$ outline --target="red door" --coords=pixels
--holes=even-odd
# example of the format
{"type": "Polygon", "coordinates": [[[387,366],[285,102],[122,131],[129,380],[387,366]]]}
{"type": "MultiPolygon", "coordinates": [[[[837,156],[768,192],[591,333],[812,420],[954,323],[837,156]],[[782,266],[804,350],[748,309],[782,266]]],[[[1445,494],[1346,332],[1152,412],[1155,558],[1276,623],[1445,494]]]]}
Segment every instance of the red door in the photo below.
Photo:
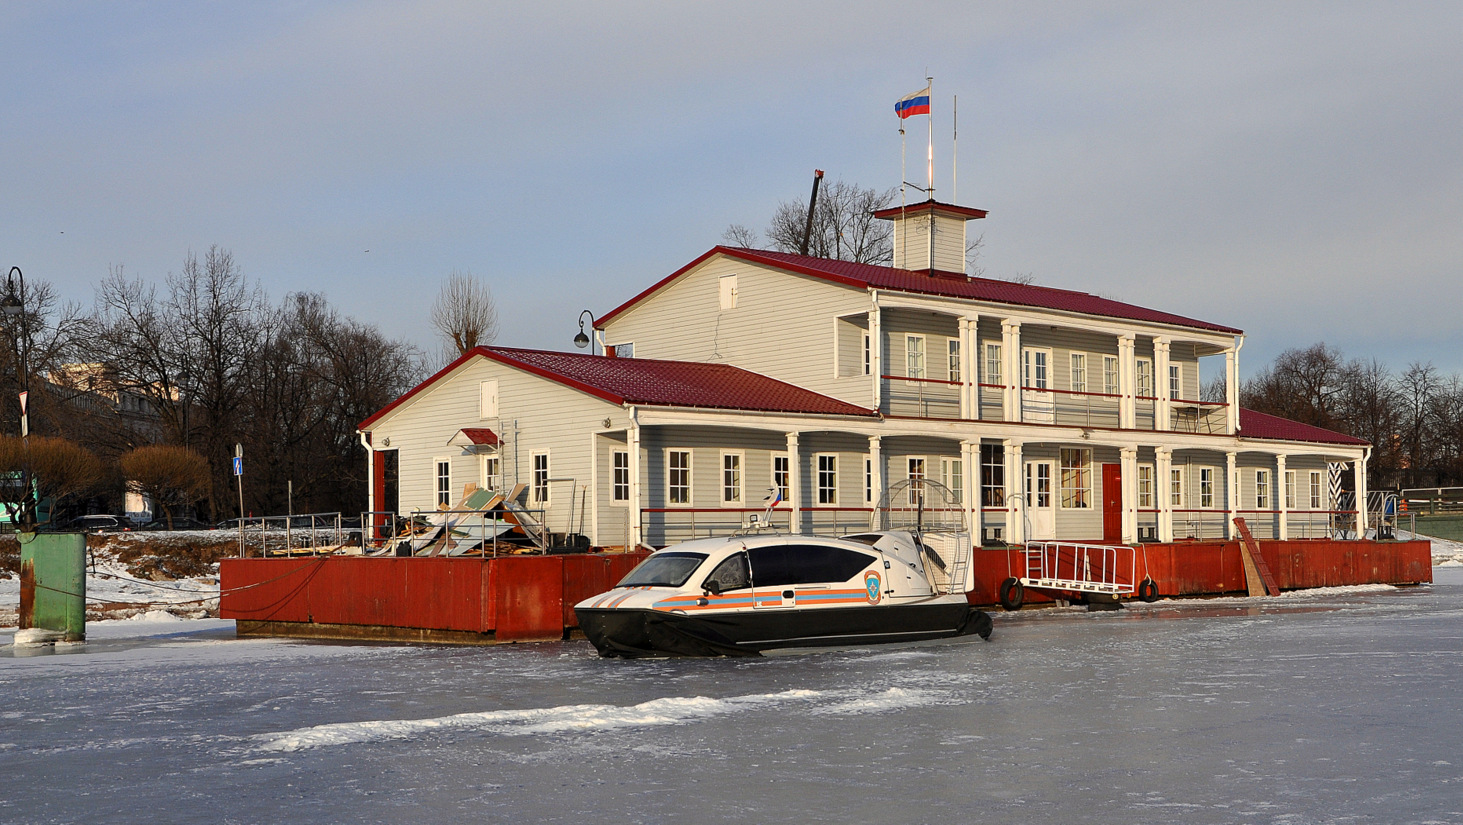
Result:
{"type": "Polygon", "coordinates": [[[1102,464],[1103,514],[1103,541],[1107,543],[1120,543],[1122,539],[1122,495],[1121,464],[1102,464]]]}

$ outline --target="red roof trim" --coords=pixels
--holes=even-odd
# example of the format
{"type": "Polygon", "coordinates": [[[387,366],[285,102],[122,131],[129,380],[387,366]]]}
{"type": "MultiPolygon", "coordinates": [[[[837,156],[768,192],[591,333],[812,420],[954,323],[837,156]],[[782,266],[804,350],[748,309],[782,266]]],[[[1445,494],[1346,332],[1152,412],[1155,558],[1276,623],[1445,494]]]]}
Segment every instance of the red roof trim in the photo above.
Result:
{"type": "Polygon", "coordinates": [[[942,203],[936,201],[928,200],[923,202],[901,206],[890,207],[873,212],[872,216],[878,219],[892,219],[902,214],[906,214],[933,211],[964,217],[968,220],[985,218],[988,214],[987,210],[942,203]]]}
{"type": "Polygon", "coordinates": [[[744,248],[717,246],[597,320],[596,328],[603,328],[606,323],[626,312],[712,256],[718,254],[859,289],[875,289],[895,293],[924,294],[979,302],[1023,306],[1077,314],[1204,330],[1226,334],[1243,334],[1239,329],[1096,296],[1072,290],[1021,284],[985,278],[969,278],[960,273],[952,273],[906,270],[880,265],[856,263],[744,248]]]}
{"type": "Polygon", "coordinates": [[[477,349],[469,351],[413,388],[397,398],[357,425],[357,430],[365,430],[398,407],[414,397],[428,387],[458,368],[477,353],[477,349]]]}
{"type": "Polygon", "coordinates": [[[724,247],[716,246],[687,264],[596,320],[594,325],[596,329],[602,329],[605,323],[647,298],[720,251],[724,251],[724,247]]]}

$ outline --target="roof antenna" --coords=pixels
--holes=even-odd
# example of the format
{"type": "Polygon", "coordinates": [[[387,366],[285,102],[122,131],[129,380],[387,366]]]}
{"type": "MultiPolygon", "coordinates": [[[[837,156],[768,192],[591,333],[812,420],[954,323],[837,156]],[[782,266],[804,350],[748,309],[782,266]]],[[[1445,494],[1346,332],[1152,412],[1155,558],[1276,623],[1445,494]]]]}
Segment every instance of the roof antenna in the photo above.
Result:
{"type": "Polygon", "coordinates": [[[807,257],[819,186],[824,174],[823,170],[815,169],[813,183],[804,232],[800,248],[800,255],[807,257]]]}

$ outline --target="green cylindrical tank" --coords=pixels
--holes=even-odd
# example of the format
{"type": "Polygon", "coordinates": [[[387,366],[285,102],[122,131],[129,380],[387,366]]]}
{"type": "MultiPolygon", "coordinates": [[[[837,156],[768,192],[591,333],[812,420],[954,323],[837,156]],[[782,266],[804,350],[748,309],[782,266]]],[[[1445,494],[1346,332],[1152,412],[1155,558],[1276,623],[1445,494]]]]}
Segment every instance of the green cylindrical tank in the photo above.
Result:
{"type": "Polygon", "coordinates": [[[31,628],[59,632],[63,641],[81,641],[85,639],[85,566],[86,550],[85,535],[77,533],[19,533],[18,537],[21,547],[21,582],[19,626],[22,630],[31,628]]]}

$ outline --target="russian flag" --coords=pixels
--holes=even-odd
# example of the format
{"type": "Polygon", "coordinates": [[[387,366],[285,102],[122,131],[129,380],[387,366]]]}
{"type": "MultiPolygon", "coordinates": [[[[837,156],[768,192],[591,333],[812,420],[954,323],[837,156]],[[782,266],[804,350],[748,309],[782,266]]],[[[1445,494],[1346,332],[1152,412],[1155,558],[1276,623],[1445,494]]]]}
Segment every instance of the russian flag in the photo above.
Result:
{"type": "Polygon", "coordinates": [[[900,119],[905,119],[911,116],[920,115],[926,115],[930,114],[929,85],[926,88],[901,98],[895,105],[895,111],[900,119]]]}
{"type": "Polygon", "coordinates": [[[774,508],[784,501],[781,488],[780,486],[772,489],[772,493],[763,500],[767,501],[770,508],[774,508]]]}

